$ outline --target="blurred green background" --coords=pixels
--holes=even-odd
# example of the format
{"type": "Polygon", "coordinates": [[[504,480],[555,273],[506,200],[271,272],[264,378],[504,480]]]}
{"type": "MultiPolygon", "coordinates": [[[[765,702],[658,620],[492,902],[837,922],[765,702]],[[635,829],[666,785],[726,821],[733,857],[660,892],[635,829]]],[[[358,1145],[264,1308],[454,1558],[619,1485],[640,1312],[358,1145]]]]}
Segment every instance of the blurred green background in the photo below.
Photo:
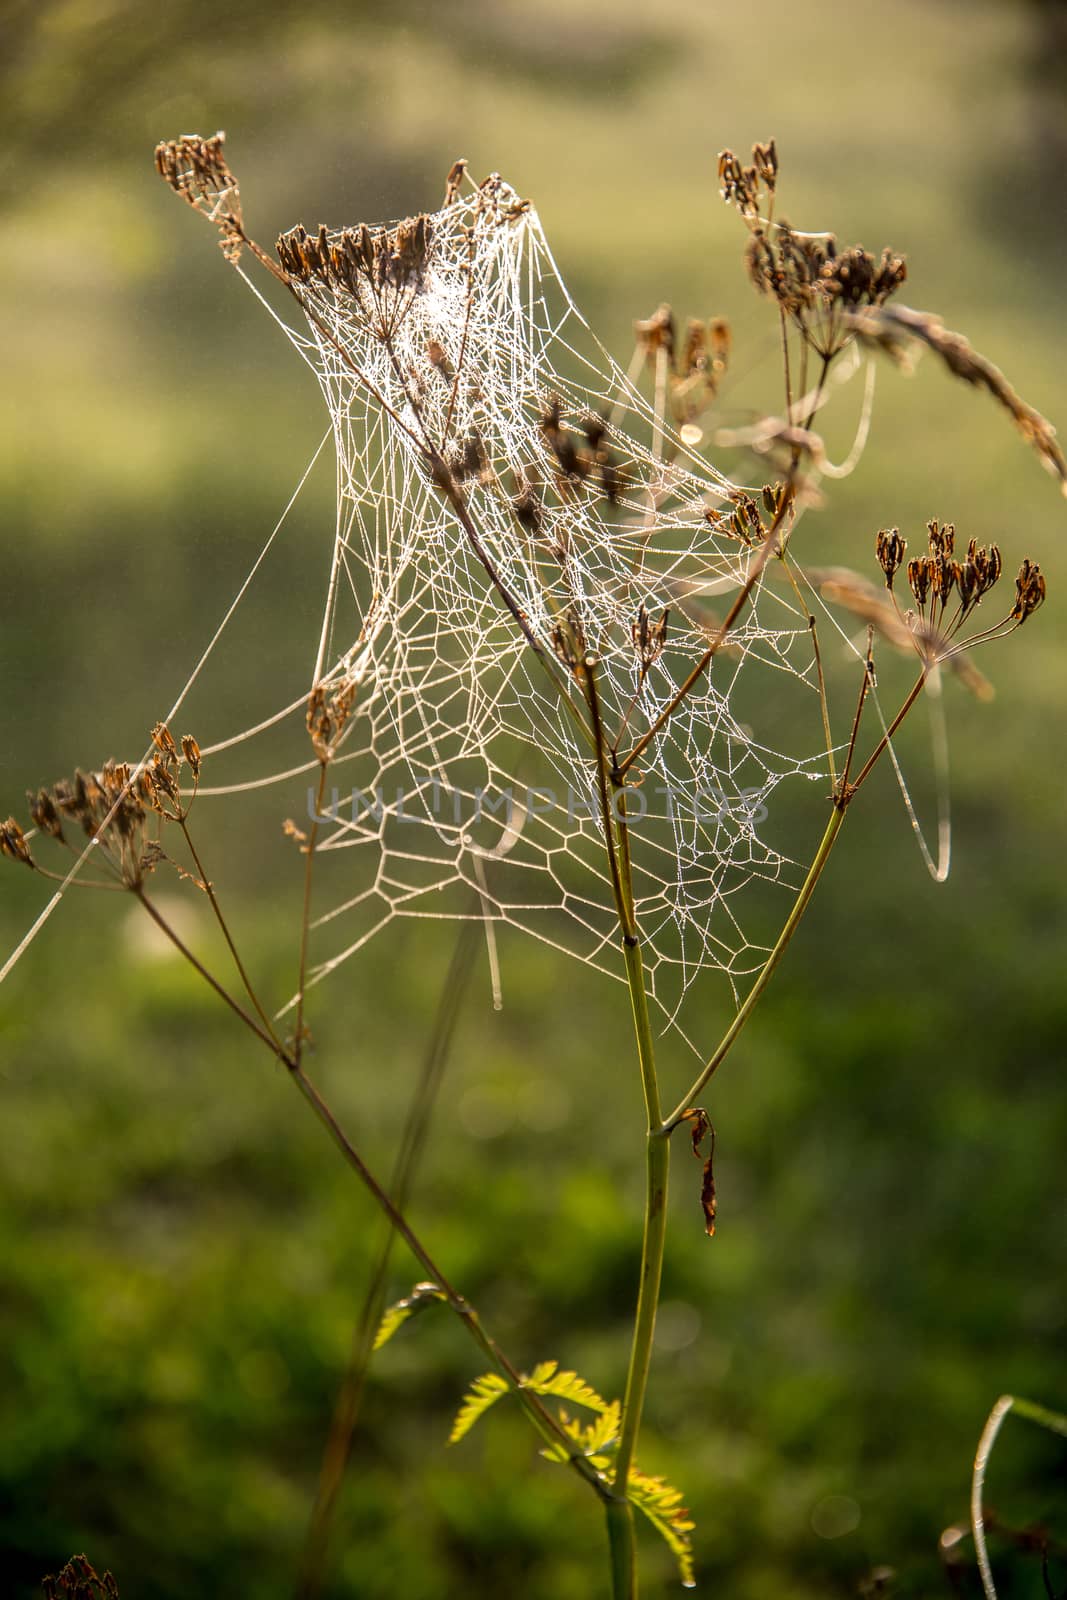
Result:
{"type": "MultiPolygon", "coordinates": [[[[460,153],[534,198],[566,280],[609,347],[626,360],[633,321],[667,298],[681,314],[731,316],[737,356],[723,411],[779,404],[772,315],[743,281],[740,228],[715,197],[715,152],[777,135],[789,220],[909,255],[908,304],[939,311],[999,363],[1035,407],[1064,422],[1065,38],[1060,6],[903,0],[892,6],[538,0],[138,6],[127,0],[8,4],[0,102],[0,199],[4,239],[0,811],[22,813],[25,787],[144,746],[291,492],[325,425],[315,384],[150,162],[156,139],[225,127],[253,233],[398,215],[438,203],[444,172],[460,153]]],[[[1064,501],[1001,414],[925,361],[911,381],[880,372],[873,441],[862,466],[802,528],[804,558],[869,568],[873,531],[895,523],[914,538],[935,514],[1046,568],[1051,600],[1025,633],[981,659],[999,694],[984,706],[949,684],[956,864],[946,887],[927,879],[889,773],[864,795],[788,962],[709,1100],[719,1134],[720,1232],[702,1237],[693,1169],[679,1150],[661,1326],[642,1459],[681,1483],[696,1518],[701,1592],[742,1600],[853,1594],[874,1566],[891,1565],[901,1597],[951,1593],[936,1552],[940,1531],[966,1514],[971,1455],[989,1406],[1005,1390],[1065,1405],[1067,886],[1064,501]]],[[[0,1589],[19,1598],[81,1548],[132,1597],[290,1596],[327,1423],[379,1227],[364,1196],[292,1094],[185,969],[151,955],[121,900],[72,894],[0,992],[0,1589]]],[[[640,1238],[641,1110],[620,990],[514,938],[504,941],[505,1009],[496,1016],[478,970],[411,1215],[519,1364],[555,1356],[610,1394],[621,1389],[640,1238]]],[[[502,1409],[456,1451],[444,1450],[450,1411],[479,1366],[461,1329],[431,1312],[376,1361],[343,1502],[327,1592],[338,1597],[497,1595],[561,1600],[605,1592],[601,1519],[576,1482],[539,1462],[525,1425],[502,1409]]],[[[387,1170],[449,955],[450,936],[397,924],[314,997],[315,1072],[376,1168],[387,1170]]],[[[332,471],[326,463],[307,486],[189,725],[208,738],[270,711],[307,681],[332,533],[332,471]]],[[[270,804],[219,817],[211,857],[266,993],[290,993],[298,886],[270,804]]],[[[1063,1445],[1010,1421],[992,1466],[989,1497],[1005,1520],[1067,1536],[1063,1445]]],[[[40,883],[8,869],[0,909],[5,952],[42,906],[40,883]]],[[[1039,1564],[997,1547],[1004,1595],[1041,1593],[1039,1564]]],[[[918,804],[932,816],[928,740],[919,726],[904,744],[918,804]]],[[[677,1586],[653,1536],[641,1542],[649,1595],[677,1586]]],[[[708,980],[704,1037],[722,1030],[726,997],[708,980]]],[[[848,446],[853,399],[827,423],[832,450],[848,446]]],[[[663,1074],[680,1091],[689,1062],[667,1046],[663,1074]]],[[[421,1274],[397,1260],[397,1294],[421,1274]]]]}

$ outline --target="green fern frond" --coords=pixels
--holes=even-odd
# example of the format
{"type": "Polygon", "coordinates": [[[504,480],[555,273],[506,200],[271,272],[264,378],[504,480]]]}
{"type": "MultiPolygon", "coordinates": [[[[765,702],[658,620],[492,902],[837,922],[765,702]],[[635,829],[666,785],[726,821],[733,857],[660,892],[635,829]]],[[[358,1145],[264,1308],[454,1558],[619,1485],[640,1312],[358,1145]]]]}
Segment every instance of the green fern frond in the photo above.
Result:
{"type": "Polygon", "coordinates": [[[509,1385],[504,1378],[495,1373],[487,1373],[476,1379],[464,1399],[454,1421],[448,1443],[454,1444],[460,1441],[470,1430],[486,1410],[508,1391],[509,1385]]]}
{"type": "Polygon", "coordinates": [[[557,1397],[600,1413],[608,1411],[608,1403],[588,1384],[573,1371],[558,1371],[558,1362],[550,1360],[539,1364],[530,1375],[522,1380],[523,1386],[540,1395],[557,1397]]]}
{"type": "Polygon", "coordinates": [[[645,1515],[660,1534],[676,1558],[682,1583],[686,1587],[695,1587],[695,1578],[691,1534],[695,1526],[683,1501],[682,1493],[659,1476],[648,1475],[633,1467],[630,1471],[627,1486],[627,1496],[645,1515]]]}
{"type": "Polygon", "coordinates": [[[434,1301],[444,1301],[446,1296],[436,1283],[422,1282],[415,1285],[410,1294],[397,1302],[386,1310],[379,1325],[372,1348],[373,1352],[379,1350],[410,1317],[434,1301]]]}

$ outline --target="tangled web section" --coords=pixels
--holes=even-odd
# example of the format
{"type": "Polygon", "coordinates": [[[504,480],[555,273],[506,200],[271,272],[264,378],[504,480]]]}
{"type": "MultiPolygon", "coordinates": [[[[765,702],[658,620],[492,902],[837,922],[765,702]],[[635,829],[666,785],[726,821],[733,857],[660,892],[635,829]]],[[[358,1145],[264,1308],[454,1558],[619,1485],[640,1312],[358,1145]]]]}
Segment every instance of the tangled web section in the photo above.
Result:
{"type": "MultiPolygon", "coordinates": [[[[561,634],[594,657],[605,728],[628,747],[652,727],[700,659],[757,555],[729,517],[731,484],[683,446],[599,345],[564,288],[535,210],[496,176],[431,216],[376,229],[282,237],[281,256],[336,243],[377,263],[372,272],[304,277],[307,327],[285,332],[316,371],[331,417],[338,461],[338,531],[315,677],[352,704],[324,798],[318,848],[334,900],[315,925],[330,947],[311,975],[324,978],[397,917],[468,918],[514,927],[618,977],[618,932],[600,820],[594,757],[564,697],[581,698],[560,651],[561,634]],[[428,439],[462,486],[478,549],[427,462],[428,439]]],[[[696,973],[714,967],[735,983],[761,966],[767,949],[745,933],[745,906],[756,884],[795,888],[794,864],[766,840],[775,789],[786,777],[824,778],[827,764],[815,717],[801,717],[809,749],[787,754],[759,742],[760,713],[799,692],[809,713],[816,680],[807,615],[785,584],[759,579],[724,648],[647,747],[629,777],[634,890],[653,1001],[674,1025],[696,973]]]]}

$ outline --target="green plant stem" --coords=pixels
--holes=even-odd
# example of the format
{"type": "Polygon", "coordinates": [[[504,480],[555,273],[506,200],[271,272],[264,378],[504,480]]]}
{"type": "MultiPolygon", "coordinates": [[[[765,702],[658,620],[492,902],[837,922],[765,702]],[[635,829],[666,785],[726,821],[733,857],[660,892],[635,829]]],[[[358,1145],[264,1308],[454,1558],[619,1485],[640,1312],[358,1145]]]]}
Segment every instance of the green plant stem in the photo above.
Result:
{"type": "Polygon", "coordinates": [[[597,776],[603,828],[620,928],[646,1116],[646,1195],[639,1287],[613,1480],[614,1496],[606,1508],[614,1600],[637,1600],[637,1580],[633,1509],[626,1491],[639,1433],[649,1373],[664,1254],[670,1141],[663,1135],[659,1089],[633,888],[624,780],[610,763],[597,688],[595,658],[589,656],[584,663],[584,681],[597,750],[597,776]]]}
{"type": "Polygon", "coordinates": [[[606,1514],[612,1587],[612,1600],[629,1600],[637,1595],[636,1547],[635,1543],[632,1505],[627,1499],[613,1498],[606,1503],[606,1514]]]}
{"type": "Polygon", "coordinates": [[[844,820],[846,804],[838,800],[833,807],[824,833],[800,891],[776,942],[745,1000],[716,1050],[682,1099],[662,1124],[662,1133],[669,1134],[681,1122],[697,1097],[729,1053],[767,987],[798,926],[825,867],[844,820]]]}

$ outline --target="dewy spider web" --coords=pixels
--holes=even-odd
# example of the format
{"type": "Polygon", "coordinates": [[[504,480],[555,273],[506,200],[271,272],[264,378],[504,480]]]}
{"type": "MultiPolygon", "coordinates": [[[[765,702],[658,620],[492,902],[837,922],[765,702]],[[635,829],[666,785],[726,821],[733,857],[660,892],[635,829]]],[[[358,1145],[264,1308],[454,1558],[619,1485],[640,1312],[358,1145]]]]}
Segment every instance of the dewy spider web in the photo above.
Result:
{"type": "MultiPolygon", "coordinates": [[[[697,608],[731,602],[757,554],[728,529],[730,483],[685,451],[596,343],[561,282],[535,211],[496,176],[425,221],[426,250],[417,272],[353,276],[347,286],[310,276],[301,286],[311,332],[285,331],[316,369],[332,420],[338,460],[338,536],[316,678],[355,690],[352,716],[333,766],[318,849],[336,870],[347,856],[356,881],[315,926],[333,933],[338,949],[313,970],[313,980],[331,972],[395,917],[480,918],[520,928],[618,976],[618,932],[597,805],[594,759],[562,697],[581,703],[578,687],[553,653],[552,633],[567,616],[595,657],[605,728],[627,748],[651,725],[706,649],[712,626],[697,608]],[[482,548],[481,559],[429,468],[423,441],[430,440],[460,481],[482,548]],[[655,622],[670,608],[667,646],[643,679],[632,630],[642,604],[655,622]],[[549,663],[547,670],[500,596],[504,589],[549,663]],[[582,453],[585,469],[565,470],[582,453]]],[[[724,649],[630,772],[634,886],[652,996],[672,1022],[696,972],[713,966],[735,980],[760,966],[765,951],[745,935],[740,904],[753,880],[787,883],[790,863],[760,836],[772,793],[785,776],[826,774],[825,756],[775,754],[739,718],[742,679],[756,678],[747,702],[768,708],[784,680],[814,688],[809,623],[783,585],[759,580],[724,649]]],[[[403,234],[383,227],[362,235],[388,254],[403,234]]]]}

